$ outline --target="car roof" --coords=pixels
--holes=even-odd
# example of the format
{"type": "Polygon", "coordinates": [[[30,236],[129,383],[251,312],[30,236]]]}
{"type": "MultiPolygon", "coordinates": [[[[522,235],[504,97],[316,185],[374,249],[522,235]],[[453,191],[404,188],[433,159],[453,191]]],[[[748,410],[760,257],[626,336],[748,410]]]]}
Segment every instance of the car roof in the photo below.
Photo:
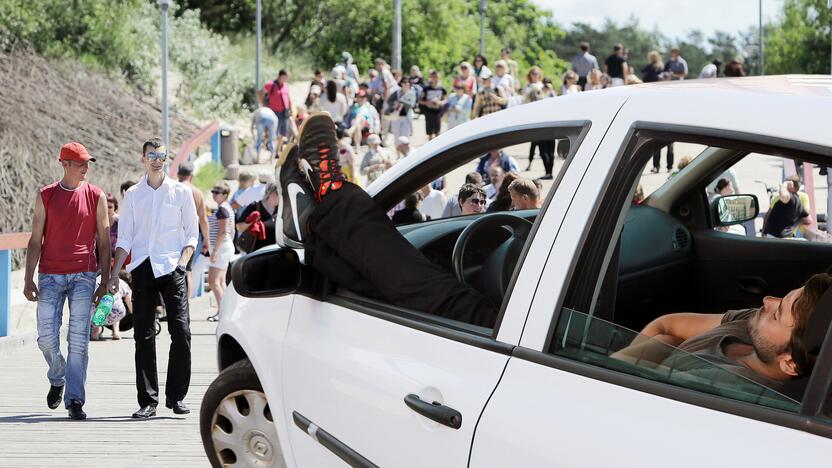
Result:
{"type": "Polygon", "coordinates": [[[721,91],[736,93],[749,93],[767,95],[795,95],[819,97],[828,99],[832,99],[832,75],[779,75],[775,76],[761,76],[734,78],[702,79],[660,82],[628,86],[624,88],[634,93],[641,92],[651,92],[659,90],[671,90],[688,91],[692,93],[700,92],[721,91]]]}

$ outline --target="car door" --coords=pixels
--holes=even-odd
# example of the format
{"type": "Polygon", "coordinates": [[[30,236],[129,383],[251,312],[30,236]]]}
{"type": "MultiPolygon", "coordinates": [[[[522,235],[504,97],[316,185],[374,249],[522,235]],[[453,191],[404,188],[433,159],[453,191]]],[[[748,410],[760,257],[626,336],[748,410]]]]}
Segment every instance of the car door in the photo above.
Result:
{"type": "MultiPolygon", "coordinates": [[[[289,430],[295,466],[341,466],[344,462],[357,466],[434,467],[458,467],[467,465],[476,422],[504,370],[513,346],[517,344],[543,262],[543,251],[534,250],[549,246],[590,158],[621,100],[609,99],[603,112],[600,106],[561,106],[554,115],[575,115],[568,123],[534,113],[513,119],[482,119],[467,127],[480,136],[467,137],[458,129],[429,143],[423,150],[438,154],[444,166],[456,148],[479,148],[479,139],[511,138],[515,131],[528,136],[529,127],[576,127],[581,131],[580,140],[573,141],[568,163],[547,200],[547,216],[540,220],[515,273],[515,282],[495,330],[482,329],[373,301],[340,290],[323,300],[299,295],[295,300],[283,352],[283,392],[285,417],[296,424],[289,430]]],[[[423,170],[433,156],[416,153],[413,164],[407,160],[398,180],[416,190],[442,173],[423,170]]],[[[371,189],[370,194],[389,194],[394,188],[371,189]]]]}
{"type": "MultiPolygon", "coordinates": [[[[533,301],[520,345],[514,350],[502,378],[481,417],[472,447],[471,467],[523,466],[528,467],[634,467],[657,466],[692,467],[713,466],[826,466],[832,445],[832,423],[818,410],[819,402],[829,398],[828,382],[810,380],[802,402],[712,366],[702,365],[709,378],[684,380],[683,375],[658,371],[651,367],[621,361],[612,356],[621,342],[628,343],[635,333],[594,316],[599,297],[603,299],[604,279],[600,272],[608,270],[627,213],[637,177],[649,157],[649,148],[636,144],[640,123],[627,103],[600,146],[597,154],[608,157],[594,159],[555,239],[540,281],[541,285],[533,301]]],[[[827,342],[826,360],[832,348],[827,342]]]]}

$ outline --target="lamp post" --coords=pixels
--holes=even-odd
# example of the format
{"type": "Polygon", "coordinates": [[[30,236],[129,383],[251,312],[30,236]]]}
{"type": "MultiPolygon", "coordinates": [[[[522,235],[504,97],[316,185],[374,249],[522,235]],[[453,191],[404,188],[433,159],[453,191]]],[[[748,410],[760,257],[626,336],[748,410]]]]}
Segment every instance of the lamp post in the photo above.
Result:
{"type": "Polygon", "coordinates": [[[393,0],[393,13],[392,50],[392,65],[393,69],[401,69],[401,44],[402,40],[401,33],[401,18],[402,0],[393,0]]]}
{"type": "Polygon", "coordinates": [[[258,92],[261,88],[261,46],[262,38],[261,40],[262,30],[261,26],[262,10],[262,5],[261,0],[256,0],[256,59],[255,82],[255,91],[258,92]]]}
{"type": "Polygon", "coordinates": [[[162,70],[162,140],[167,149],[169,142],[169,125],[168,102],[168,46],[167,42],[168,36],[168,10],[173,0],[156,0],[161,10],[161,23],[162,27],[161,34],[162,70]]]}
{"type": "Polygon", "coordinates": [[[480,24],[480,41],[479,54],[484,56],[484,34],[485,30],[484,26],[485,18],[485,14],[487,6],[487,0],[480,0],[479,4],[480,24]]]}
{"type": "Polygon", "coordinates": [[[759,68],[759,72],[760,76],[764,75],[764,38],[763,23],[762,4],[762,0],[759,0],[758,15],[758,38],[759,68]]]}

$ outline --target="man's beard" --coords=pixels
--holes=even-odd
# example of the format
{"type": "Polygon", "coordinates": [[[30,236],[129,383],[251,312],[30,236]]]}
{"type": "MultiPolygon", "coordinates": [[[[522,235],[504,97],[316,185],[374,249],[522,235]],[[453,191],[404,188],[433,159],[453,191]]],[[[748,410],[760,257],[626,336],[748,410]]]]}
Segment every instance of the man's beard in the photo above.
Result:
{"type": "Polygon", "coordinates": [[[747,325],[753,349],[761,361],[766,364],[774,363],[779,355],[784,353],[788,348],[788,344],[780,347],[772,343],[764,337],[757,325],[759,321],[759,316],[763,311],[758,311],[756,315],[748,321],[747,325]]]}

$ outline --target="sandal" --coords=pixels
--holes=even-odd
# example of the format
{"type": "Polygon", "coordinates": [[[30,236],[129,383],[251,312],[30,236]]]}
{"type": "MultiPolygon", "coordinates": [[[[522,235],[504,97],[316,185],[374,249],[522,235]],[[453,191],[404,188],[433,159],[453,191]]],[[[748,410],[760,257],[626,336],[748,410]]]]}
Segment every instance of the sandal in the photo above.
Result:
{"type": "Polygon", "coordinates": [[[209,316],[207,319],[208,322],[218,322],[219,319],[218,314],[214,314],[216,315],[209,316]]]}

